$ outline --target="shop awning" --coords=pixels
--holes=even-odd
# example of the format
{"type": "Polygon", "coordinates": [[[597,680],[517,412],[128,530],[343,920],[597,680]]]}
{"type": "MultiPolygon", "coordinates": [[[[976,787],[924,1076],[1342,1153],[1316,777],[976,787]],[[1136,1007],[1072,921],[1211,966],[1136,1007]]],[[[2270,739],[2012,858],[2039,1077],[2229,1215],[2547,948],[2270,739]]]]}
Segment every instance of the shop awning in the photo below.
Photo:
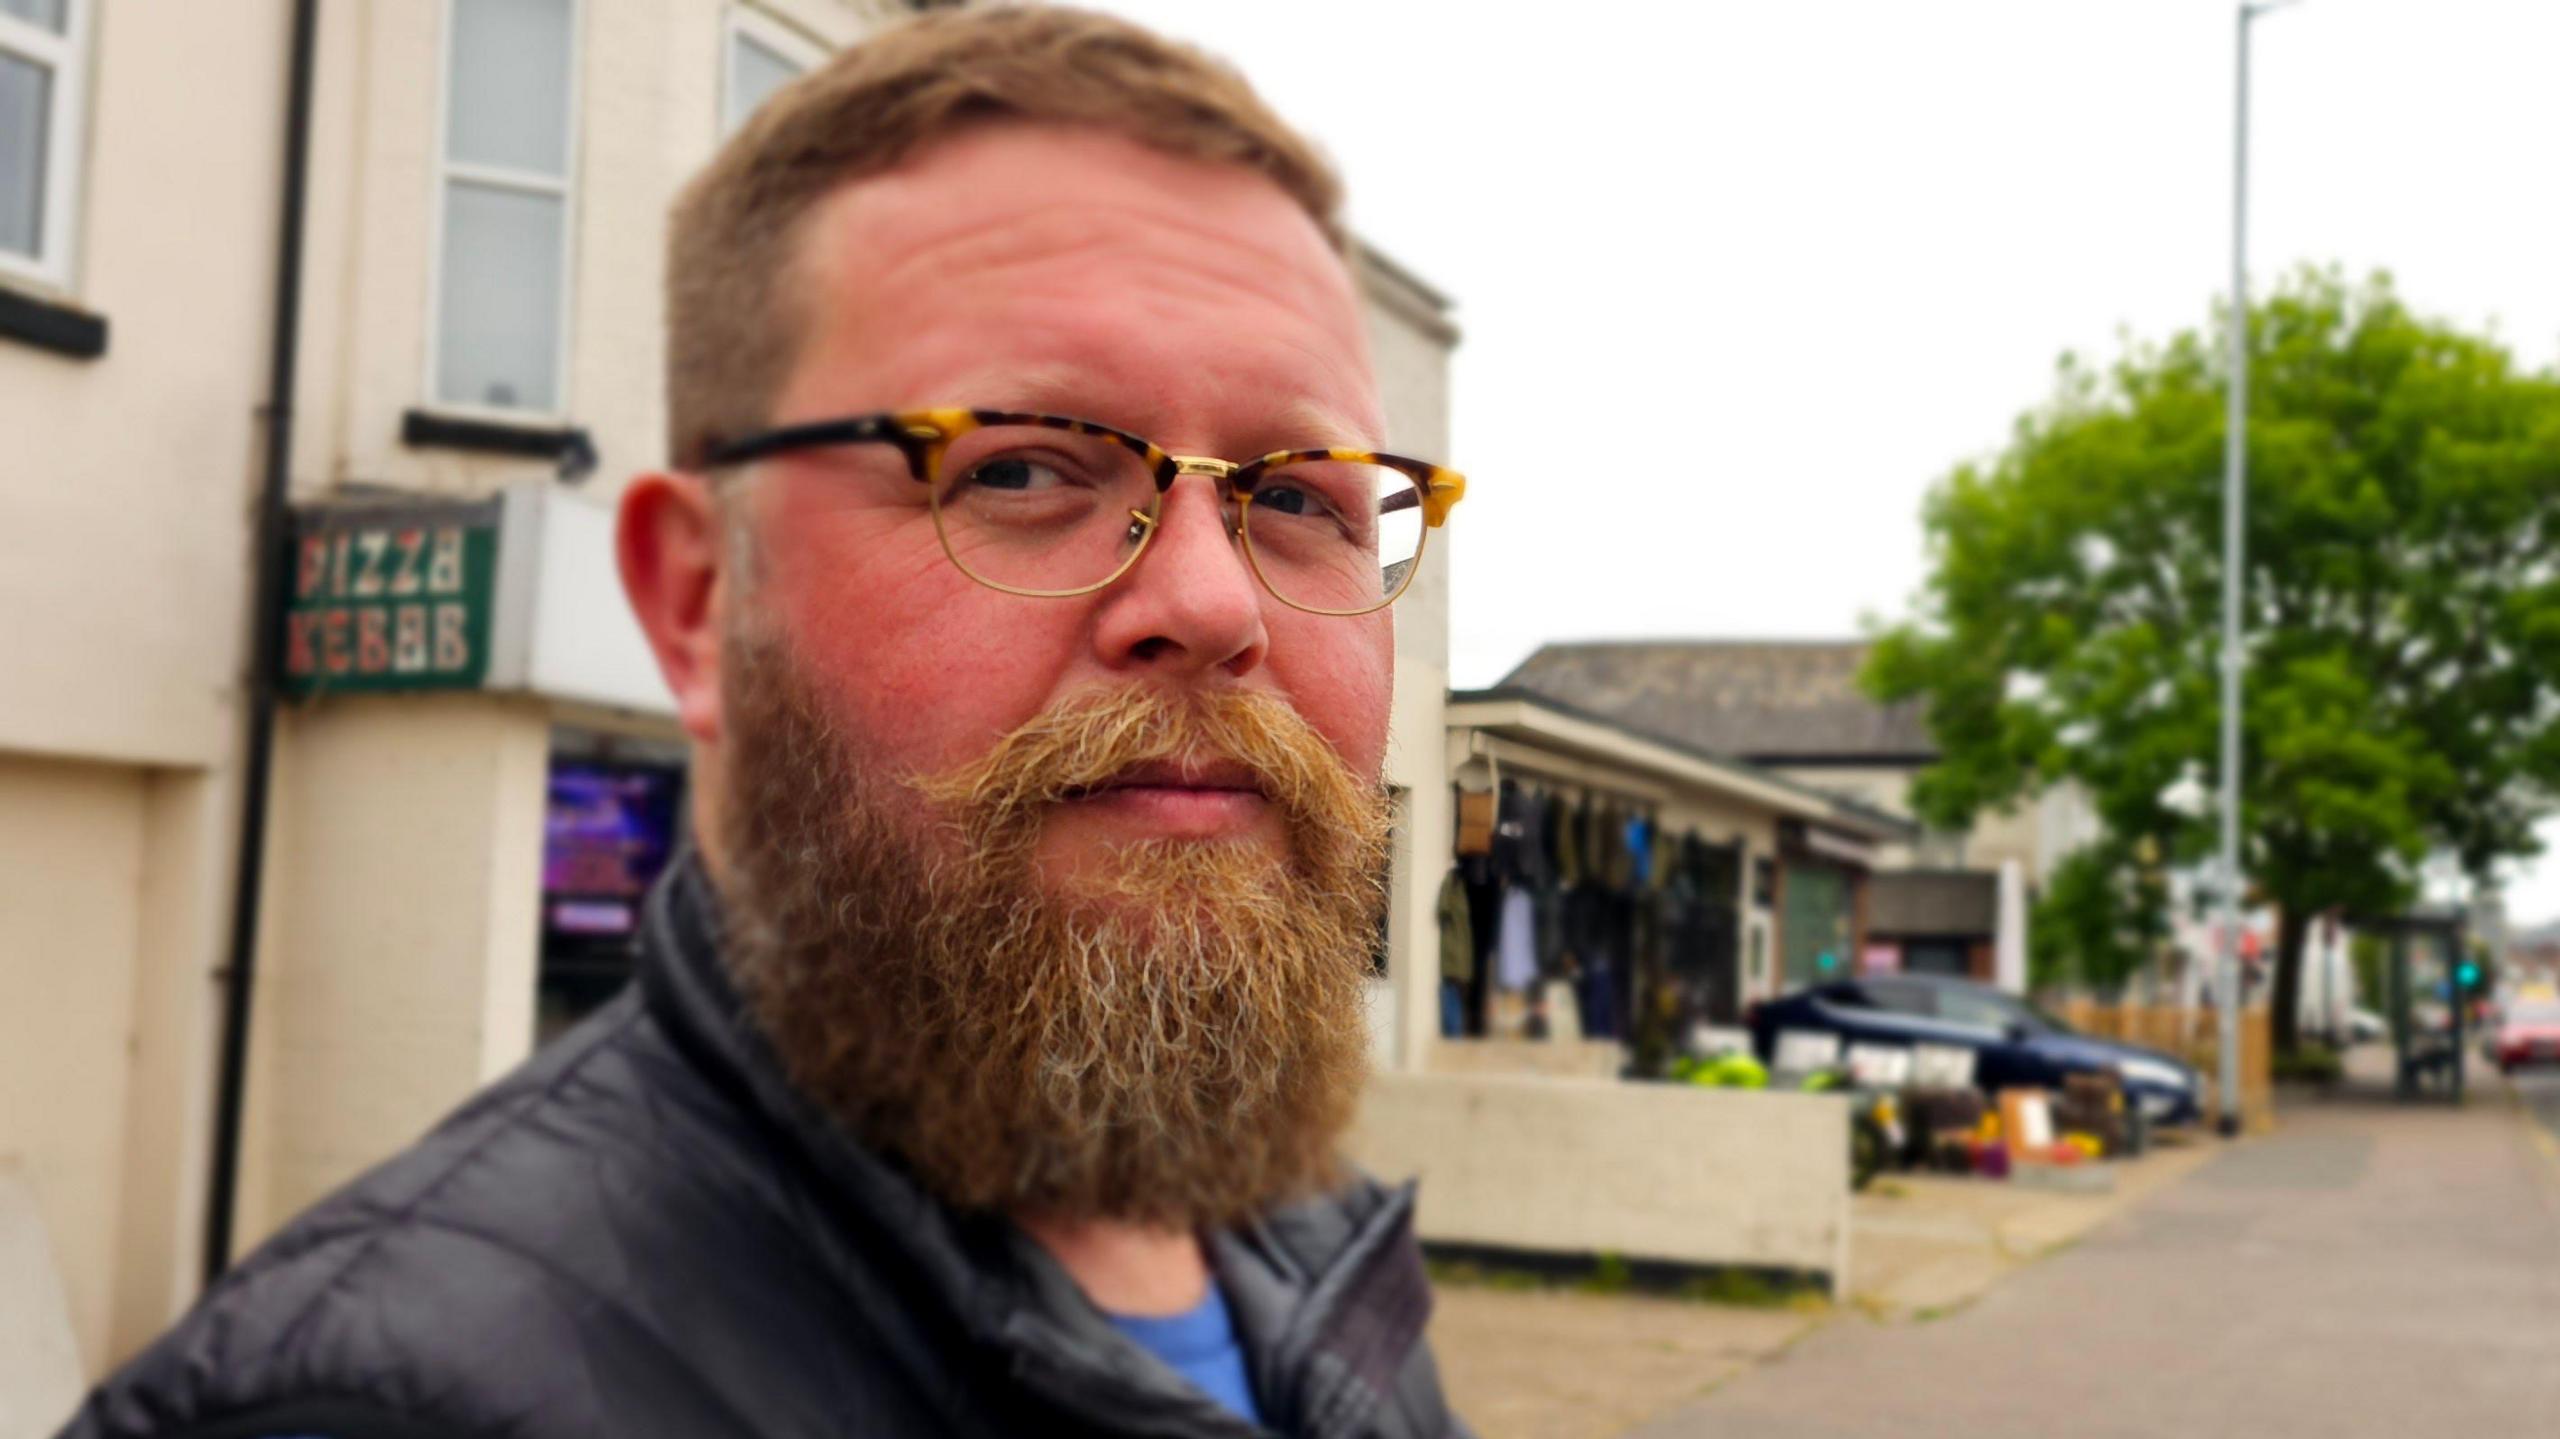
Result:
{"type": "MultiPolygon", "coordinates": [[[[1503,760],[1506,744],[1521,747],[1509,757],[1517,763],[1532,749],[1544,757],[1583,761],[1621,776],[1632,773],[1666,789],[1676,787],[1747,802],[1778,814],[1877,844],[1916,840],[1920,828],[1912,821],[1780,777],[1743,762],[1698,752],[1519,690],[1453,691],[1448,698],[1445,720],[1452,734],[1471,730],[1494,759],[1503,760]]],[[[1631,788],[1622,777],[1613,787],[1631,788]]]]}

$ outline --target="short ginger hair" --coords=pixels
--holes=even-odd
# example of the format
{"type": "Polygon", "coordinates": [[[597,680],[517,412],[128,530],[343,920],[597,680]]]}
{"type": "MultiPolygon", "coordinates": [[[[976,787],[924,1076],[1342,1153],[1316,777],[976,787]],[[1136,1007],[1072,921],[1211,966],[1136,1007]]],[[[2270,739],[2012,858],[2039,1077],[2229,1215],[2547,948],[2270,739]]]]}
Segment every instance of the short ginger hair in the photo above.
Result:
{"type": "Polygon", "coordinates": [[[1278,118],[1235,70],[1194,49],[1112,16],[1042,4],[929,13],[888,27],[783,88],[751,117],[681,192],[671,216],[666,287],[669,454],[679,468],[700,468],[715,445],[764,427],[806,335],[808,312],[793,304],[806,217],[844,185],[892,168],[934,142],[991,120],[1100,129],[1182,158],[1242,166],[1273,181],[1309,214],[1339,249],[1345,249],[1338,176],[1313,145],[1278,118]]]}

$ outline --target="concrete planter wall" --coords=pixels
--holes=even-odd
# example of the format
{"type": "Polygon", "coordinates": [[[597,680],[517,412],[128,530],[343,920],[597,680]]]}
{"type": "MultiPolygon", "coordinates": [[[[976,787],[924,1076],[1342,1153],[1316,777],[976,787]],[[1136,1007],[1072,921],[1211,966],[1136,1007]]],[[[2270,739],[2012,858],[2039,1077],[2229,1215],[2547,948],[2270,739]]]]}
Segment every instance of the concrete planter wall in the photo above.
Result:
{"type": "Polygon", "coordinates": [[[1704,1089],[1679,1085],[1487,1074],[1379,1074],[1371,1080],[1349,1142],[1350,1156],[1381,1179],[1420,1179],[1417,1226],[1423,1240],[1553,1254],[1615,1254],[1632,1260],[1787,1269],[1824,1275],[1836,1295],[1846,1290],[1850,1209],[1846,1100],[1836,1095],[1704,1089]]]}

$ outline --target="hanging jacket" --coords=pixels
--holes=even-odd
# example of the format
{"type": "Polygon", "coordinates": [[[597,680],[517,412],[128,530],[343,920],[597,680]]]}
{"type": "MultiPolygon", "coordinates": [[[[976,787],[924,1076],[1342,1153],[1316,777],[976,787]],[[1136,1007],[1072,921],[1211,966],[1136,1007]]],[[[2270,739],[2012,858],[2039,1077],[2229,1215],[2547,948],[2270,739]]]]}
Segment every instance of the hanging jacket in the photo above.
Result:
{"type": "Polygon", "coordinates": [[[399,1154],[288,1225],[216,1285],[173,1330],[94,1390],[64,1433],[67,1439],[225,1439],[304,1435],[333,1439],[810,1436],[1323,1436],[1424,1439],[1465,1433],[1446,1408],[1422,1333],[1430,1298],[1410,1224],[1412,1194],[1366,1181],[1206,1239],[1268,1429],[1256,1429],[1116,1331],[1048,1254],[1002,1217],[949,1210],[803,1100],[745,1014],[716,951],[716,900],[696,858],[680,858],[646,906],[639,983],[399,1154]]]}
{"type": "Polygon", "coordinates": [[[1555,876],[1558,884],[1568,890],[1582,882],[1585,876],[1585,832],[1587,828],[1587,804],[1569,805],[1559,797],[1549,811],[1555,861],[1555,876]]]}
{"type": "Polygon", "coordinates": [[[1629,820],[1624,812],[1613,805],[1601,817],[1596,842],[1601,846],[1605,861],[1601,866],[1603,882],[1614,892],[1623,893],[1634,887],[1638,873],[1633,864],[1634,855],[1629,843],[1629,820]]]}
{"type": "Polygon", "coordinates": [[[1506,882],[1543,885],[1551,881],[1554,866],[1549,851],[1551,831],[1548,800],[1507,780],[1500,785],[1493,855],[1495,874],[1506,882]]]}
{"type": "Polygon", "coordinates": [[[1534,983],[1539,972],[1541,919],[1531,891],[1522,885],[1506,888],[1501,902],[1493,981],[1500,990],[1524,991],[1534,983]]]}
{"type": "Polygon", "coordinates": [[[1444,879],[1437,900],[1441,978],[1463,984],[1470,983],[1476,974],[1476,951],[1472,929],[1471,912],[1464,875],[1454,866],[1444,879]]]}
{"type": "Polygon", "coordinates": [[[1623,888],[1649,888],[1656,883],[1652,855],[1653,830],[1650,818],[1639,812],[1629,815],[1625,822],[1623,841],[1628,859],[1627,874],[1623,888]]]}

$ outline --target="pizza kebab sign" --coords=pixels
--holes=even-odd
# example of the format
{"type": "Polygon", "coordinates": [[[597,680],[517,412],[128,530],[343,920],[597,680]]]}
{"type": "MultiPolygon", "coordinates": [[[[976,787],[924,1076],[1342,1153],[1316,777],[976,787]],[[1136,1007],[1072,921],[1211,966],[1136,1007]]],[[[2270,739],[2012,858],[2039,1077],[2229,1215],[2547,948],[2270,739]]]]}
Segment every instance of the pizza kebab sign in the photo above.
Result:
{"type": "Polygon", "coordinates": [[[476,504],[314,506],[296,511],[292,579],[285,620],[281,678],[287,692],[305,697],[333,692],[479,688],[488,677],[502,506],[494,501],[476,504]]]}

